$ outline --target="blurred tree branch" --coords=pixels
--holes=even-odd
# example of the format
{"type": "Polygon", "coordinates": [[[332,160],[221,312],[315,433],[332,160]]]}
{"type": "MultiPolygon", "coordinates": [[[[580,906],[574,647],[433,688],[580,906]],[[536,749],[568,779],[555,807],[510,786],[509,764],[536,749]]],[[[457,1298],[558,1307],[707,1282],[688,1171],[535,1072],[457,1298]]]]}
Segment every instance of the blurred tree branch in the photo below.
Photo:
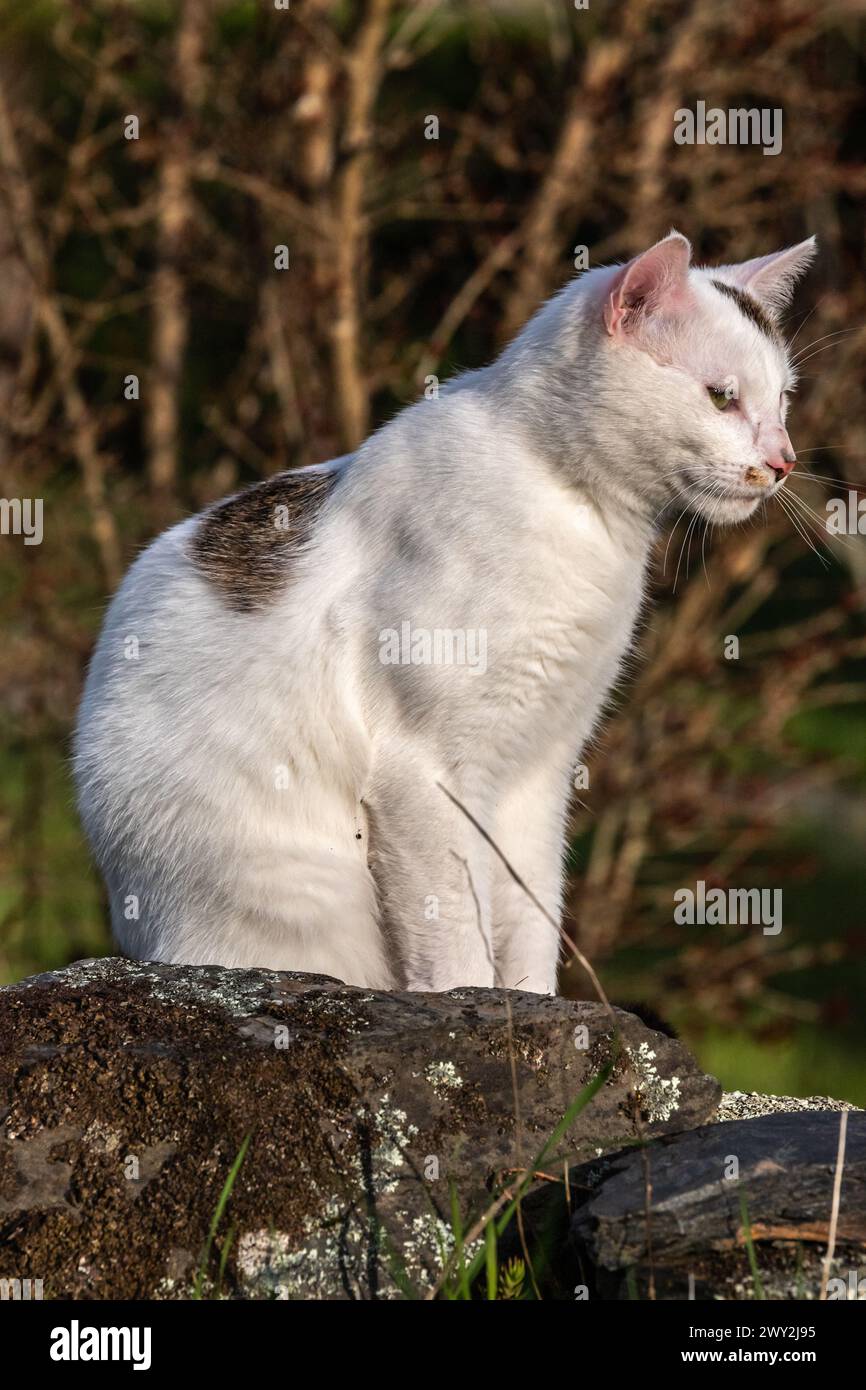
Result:
{"type": "Polygon", "coordinates": [[[114,588],[121,574],[120,551],[115,523],[106,498],[105,477],[106,459],[100,454],[97,428],[76,379],[77,354],[52,285],[51,267],[37,219],[31,190],[20,156],[2,73],[0,73],[0,160],[2,164],[2,183],[12,222],[34,289],[36,318],[44,330],[51,350],[75,453],[80,466],[93,529],[107,585],[114,588]]]}

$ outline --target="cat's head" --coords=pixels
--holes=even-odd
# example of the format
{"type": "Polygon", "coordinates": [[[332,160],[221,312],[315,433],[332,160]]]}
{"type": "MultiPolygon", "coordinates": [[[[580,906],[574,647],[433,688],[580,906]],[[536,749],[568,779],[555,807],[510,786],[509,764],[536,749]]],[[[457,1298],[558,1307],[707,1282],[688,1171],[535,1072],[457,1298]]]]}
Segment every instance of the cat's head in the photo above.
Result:
{"type": "Polygon", "coordinates": [[[606,414],[648,500],[664,506],[665,501],[687,505],[718,524],[742,521],[782,485],[797,461],[785,423],[795,374],[778,318],[815,253],[814,237],[788,249],[737,264],[713,268],[692,267],[690,242],[674,230],[668,236],[621,267],[603,272],[593,287],[594,308],[601,332],[602,384],[606,414]]]}

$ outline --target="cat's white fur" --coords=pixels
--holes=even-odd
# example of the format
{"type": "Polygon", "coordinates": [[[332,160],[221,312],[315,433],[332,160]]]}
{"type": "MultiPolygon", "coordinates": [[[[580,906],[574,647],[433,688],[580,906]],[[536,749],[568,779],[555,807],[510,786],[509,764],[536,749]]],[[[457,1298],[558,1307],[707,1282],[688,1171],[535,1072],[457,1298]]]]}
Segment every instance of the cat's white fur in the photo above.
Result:
{"type": "Polygon", "coordinates": [[[77,734],[75,762],[82,816],[109,889],[114,932],[122,949],[138,958],[322,972],[359,985],[434,990],[496,984],[554,992],[560,941],[476,829],[439,788],[442,783],[467,807],[558,921],[572,768],[594,727],[632,639],[644,593],[648,556],[661,515],[690,503],[718,523],[744,519],[783,479],[765,463],[789,450],[781,391],[792,379],[785,351],[710,282],[715,278],[745,290],[771,311],[779,307],[813,254],[812,241],[758,261],[712,270],[690,267],[688,242],[674,233],[626,266],[591,270],[543,307],[493,365],[457,378],[435,398],[407,408],[338,466],[341,478],[318,513],[310,543],[287,563],[285,586],[256,612],[236,612],[190,558],[195,516],[163,534],[134,564],[111,605],[90,668],[77,734]],[[412,629],[484,631],[487,665],[383,664],[383,633],[409,621],[412,629]],[[706,389],[734,379],[738,397],[732,410],[717,411],[706,389]]]}

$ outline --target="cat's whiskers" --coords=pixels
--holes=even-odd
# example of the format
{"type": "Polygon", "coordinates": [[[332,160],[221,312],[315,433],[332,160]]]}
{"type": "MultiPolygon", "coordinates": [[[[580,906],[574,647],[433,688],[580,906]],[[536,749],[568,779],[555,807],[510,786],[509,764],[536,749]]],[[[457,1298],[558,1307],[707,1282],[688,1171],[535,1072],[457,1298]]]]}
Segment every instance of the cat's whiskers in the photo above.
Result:
{"type": "Polygon", "coordinates": [[[780,490],[775,495],[784,513],[788,518],[793,528],[815,554],[825,568],[830,568],[827,560],[820,552],[812,540],[805,522],[797,514],[792,504],[793,493],[786,494],[780,490]]]}
{"type": "MultiPolygon", "coordinates": [[[[686,498],[686,504],[677,517],[669,536],[663,559],[662,574],[666,573],[667,556],[670,546],[680,522],[693,503],[694,499],[691,494],[684,492],[680,494],[686,498]]],[[[665,509],[670,504],[666,502],[657,515],[659,517],[665,509]]]]}
{"type": "Polygon", "coordinates": [[[705,520],[701,549],[702,566],[703,566],[707,587],[710,588],[710,583],[706,563],[705,551],[706,541],[709,530],[714,523],[722,498],[721,495],[717,499],[711,516],[705,520]]]}
{"type": "MultiPolygon", "coordinates": [[[[689,561],[690,553],[690,540],[691,534],[703,514],[695,509],[685,534],[680,550],[673,586],[672,592],[676,593],[680,568],[683,557],[687,558],[685,576],[688,580],[690,569],[689,561]]],[[[702,501],[711,489],[701,494],[698,500],[702,501]]]]}
{"type": "Polygon", "coordinates": [[[843,336],[850,336],[862,331],[862,327],[851,329],[837,330],[818,337],[803,345],[797,353],[789,356],[789,364],[793,367],[808,356],[810,352],[829,342],[840,340],[843,336]]]}
{"type": "Polygon", "coordinates": [[[802,478],[811,481],[837,485],[848,488],[855,491],[866,491],[866,484],[860,484],[844,479],[831,477],[828,475],[819,475],[799,470],[795,470],[788,476],[802,478]]]}
{"type": "MultiPolygon", "coordinates": [[[[794,502],[799,507],[801,512],[814,520],[816,537],[822,541],[820,542],[829,548],[829,543],[824,539],[827,535],[825,519],[805,502],[806,501],[792,490],[787,493],[788,499],[794,502]]],[[[857,544],[852,537],[841,535],[835,535],[835,539],[844,546],[854,548],[857,544]]]]}
{"type": "Polygon", "coordinates": [[[829,340],[853,335],[863,331],[866,325],[860,325],[855,327],[831,331],[814,339],[809,343],[803,345],[799,351],[790,360],[792,365],[799,361],[813,348],[829,340]]]}
{"type": "MultiPolygon", "coordinates": [[[[684,552],[689,542],[691,533],[702,514],[698,509],[699,505],[707,496],[711,496],[714,491],[719,491],[721,482],[717,479],[711,479],[710,483],[690,502],[693,507],[693,515],[686,530],[680,549],[672,592],[676,592],[679,574],[684,552]]],[[[687,557],[686,572],[686,577],[688,577],[689,568],[687,557]]]]}
{"type": "MultiPolygon", "coordinates": [[[[800,353],[790,364],[793,370],[798,374],[800,367],[816,356],[834,346],[840,345],[842,338],[851,334],[862,332],[862,328],[851,330],[845,330],[831,340],[824,342],[822,346],[815,347],[814,351],[810,352],[806,355],[800,353]]],[[[815,340],[820,343],[822,340],[815,340]]]]}
{"type": "Polygon", "coordinates": [[[797,493],[792,489],[784,489],[787,498],[795,503],[805,514],[811,518],[817,526],[819,530],[823,527],[823,520],[817,512],[797,493]]]}
{"type": "Polygon", "coordinates": [[[822,296],[810,310],[805,315],[802,319],[793,336],[788,343],[788,349],[790,350],[796,342],[797,338],[811,318],[817,311],[826,296],[822,296]]]}

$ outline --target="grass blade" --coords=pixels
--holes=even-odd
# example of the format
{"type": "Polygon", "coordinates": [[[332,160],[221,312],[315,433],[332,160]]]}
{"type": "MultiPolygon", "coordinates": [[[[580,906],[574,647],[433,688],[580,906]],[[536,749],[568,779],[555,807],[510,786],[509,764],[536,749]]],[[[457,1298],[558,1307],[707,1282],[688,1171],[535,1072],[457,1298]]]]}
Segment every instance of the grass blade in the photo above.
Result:
{"type": "Polygon", "coordinates": [[[754,1284],[756,1297],[759,1301],[766,1298],[758,1266],[754,1241],[752,1236],[750,1220],[745,1192],[740,1192],[739,1197],[742,1226],[749,1264],[754,1284]]]}
{"type": "Polygon", "coordinates": [[[497,1238],[492,1222],[488,1222],[485,1232],[486,1271],[487,1293],[488,1302],[497,1300],[497,1278],[498,1274],[497,1261],[497,1238]]]}
{"type": "Polygon", "coordinates": [[[212,1245],[230,1197],[235,1182],[246,1155],[252,1135],[247,1133],[234,1160],[224,1183],[210,1223],[208,1236],[196,1276],[192,1295],[193,1299],[201,1300],[203,1283],[209,1262],[212,1245]]]}

